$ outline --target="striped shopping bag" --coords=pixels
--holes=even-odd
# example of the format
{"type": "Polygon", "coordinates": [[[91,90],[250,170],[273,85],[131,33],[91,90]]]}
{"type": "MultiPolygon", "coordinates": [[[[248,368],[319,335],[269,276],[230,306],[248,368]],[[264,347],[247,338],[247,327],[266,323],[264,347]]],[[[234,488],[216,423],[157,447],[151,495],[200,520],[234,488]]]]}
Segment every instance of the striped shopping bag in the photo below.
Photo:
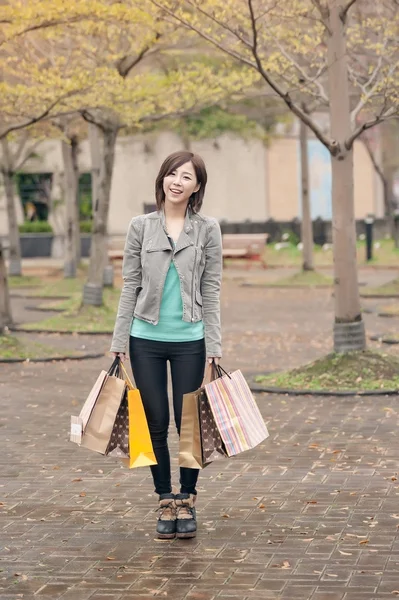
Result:
{"type": "Polygon", "coordinates": [[[269,436],[267,428],[255,400],[243,375],[240,370],[227,374],[221,367],[217,366],[219,377],[205,385],[206,394],[217,426],[226,449],[228,456],[233,456],[255,447],[269,436]]]}

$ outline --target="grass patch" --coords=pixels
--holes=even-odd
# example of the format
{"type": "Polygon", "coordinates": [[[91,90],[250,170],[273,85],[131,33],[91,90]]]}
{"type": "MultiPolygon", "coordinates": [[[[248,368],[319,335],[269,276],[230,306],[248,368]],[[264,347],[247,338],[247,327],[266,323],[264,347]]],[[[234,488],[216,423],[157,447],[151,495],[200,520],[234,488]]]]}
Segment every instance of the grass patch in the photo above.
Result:
{"type": "Polygon", "coordinates": [[[399,279],[396,279],[383,285],[376,287],[367,287],[362,290],[361,295],[362,297],[373,296],[387,297],[392,296],[399,296],[399,279]]]}
{"type": "MultiPolygon", "coordinates": [[[[283,248],[277,249],[275,245],[271,243],[271,245],[266,246],[264,258],[267,265],[271,267],[298,267],[302,266],[303,260],[303,253],[294,244],[283,248]]],[[[324,250],[319,246],[315,244],[314,249],[314,259],[315,267],[328,267],[333,265],[332,249],[324,250]]]]}
{"type": "Polygon", "coordinates": [[[263,284],[267,287],[277,287],[281,286],[286,287],[297,287],[310,286],[308,287],[316,286],[331,287],[333,284],[333,279],[320,273],[316,271],[301,271],[291,276],[286,278],[280,279],[274,282],[270,282],[263,284]]]}
{"type": "Polygon", "coordinates": [[[355,352],[343,354],[330,354],[314,362],[299,368],[286,372],[256,377],[255,381],[265,386],[296,390],[305,389],[312,391],[323,390],[351,391],[380,390],[390,390],[399,389],[399,358],[381,353],[369,351],[355,352]]]}
{"type": "MultiPolygon", "coordinates": [[[[399,254],[399,249],[395,248],[393,240],[384,240],[376,241],[373,248],[373,257],[372,261],[366,261],[366,249],[364,241],[357,241],[357,264],[363,266],[394,266],[398,264],[399,254]]],[[[278,266],[291,267],[300,267],[303,261],[302,252],[294,245],[284,248],[276,249],[274,244],[266,245],[265,254],[265,260],[266,264],[272,267],[278,266]]],[[[325,250],[321,247],[315,244],[314,249],[314,261],[315,267],[333,267],[333,256],[332,247],[325,250]]]]}
{"type": "Polygon", "coordinates": [[[38,277],[30,276],[8,276],[8,284],[10,288],[38,287],[42,284],[42,280],[38,277]]]}
{"type": "MultiPolygon", "coordinates": [[[[33,341],[27,340],[22,341],[11,335],[0,335],[0,359],[27,359],[50,358],[59,357],[61,354],[59,349],[53,348],[50,346],[33,341]]],[[[83,353],[69,350],[65,353],[69,356],[78,356],[83,353]]]]}
{"type": "Polygon", "coordinates": [[[23,325],[23,329],[34,329],[49,330],[68,332],[96,332],[103,331],[112,333],[114,328],[117,308],[121,290],[113,288],[108,289],[104,289],[104,305],[99,307],[82,305],[82,294],[76,294],[67,300],[55,303],[47,303],[41,307],[62,309],[64,312],[40,321],[29,323],[23,325]]]}
{"type": "Polygon", "coordinates": [[[399,304],[394,304],[392,305],[388,305],[379,307],[378,310],[377,314],[380,314],[389,315],[393,317],[399,317],[399,304]]]}
{"type": "Polygon", "coordinates": [[[81,278],[70,279],[59,279],[51,281],[41,281],[40,288],[29,294],[29,297],[35,298],[60,297],[71,296],[82,292],[85,280],[81,278]]]}

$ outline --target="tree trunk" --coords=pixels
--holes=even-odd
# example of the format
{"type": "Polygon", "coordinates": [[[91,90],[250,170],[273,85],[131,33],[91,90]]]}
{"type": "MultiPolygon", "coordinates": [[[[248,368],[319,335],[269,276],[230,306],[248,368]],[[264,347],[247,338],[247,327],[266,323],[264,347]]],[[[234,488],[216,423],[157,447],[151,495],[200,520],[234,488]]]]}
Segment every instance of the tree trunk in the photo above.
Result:
{"type": "Polygon", "coordinates": [[[1,239],[0,242],[0,336],[4,331],[6,327],[13,323],[12,317],[11,310],[8,287],[7,274],[4,258],[3,249],[1,239]]]}
{"type": "Polygon", "coordinates": [[[66,206],[66,221],[65,244],[64,277],[69,278],[74,278],[77,274],[78,257],[77,256],[77,247],[80,242],[79,222],[77,219],[77,213],[76,208],[78,191],[77,188],[78,183],[75,162],[76,149],[73,140],[63,140],[61,142],[64,167],[64,194],[66,206]]]}
{"type": "Polygon", "coordinates": [[[354,208],[354,181],[353,148],[347,149],[345,142],[351,135],[350,104],[346,44],[345,24],[340,15],[346,0],[330,0],[329,23],[328,56],[329,70],[331,134],[335,144],[331,155],[332,167],[333,244],[334,260],[335,323],[334,328],[334,347],[336,352],[344,352],[358,350],[364,350],[366,346],[364,325],[361,313],[357,270],[356,247],[356,234],[354,208]]]}
{"type": "Polygon", "coordinates": [[[79,184],[79,178],[80,174],[79,171],[78,158],[79,142],[77,136],[71,136],[71,156],[74,175],[76,189],[75,200],[75,220],[76,226],[75,249],[76,264],[79,266],[81,259],[81,246],[80,225],[79,184]]]}
{"type": "Polygon", "coordinates": [[[300,144],[301,166],[301,198],[302,210],[301,233],[301,239],[303,246],[303,263],[302,267],[304,271],[314,271],[313,243],[313,227],[311,214],[310,199],[309,171],[308,156],[308,130],[306,125],[300,119],[300,144]]]}
{"type": "Polygon", "coordinates": [[[17,218],[17,214],[15,205],[14,182],[14,173],[5,168],[2,171],[5,189],[6,200],[8,220],[9,244],[9,275],[14,276],[22,276],[21,259],[21,254],[20,237],[17,218]]]}
{"type": "Polygon", "coordinates": [[[107,263],[108,256],[107,249],[107,226],[109,210],[111,185],[114,162],[116,141],[119,129],[118,126],[109,124],[102,130],[103,136],[103,146],[98,185],[98,193],[97,197],[93,199],[93,222],[90,257],[89,269],[87,282],[84,287],[83,304],[98,306],[102,304],[102,296],[104,281],[104,269],[107,263]]]}

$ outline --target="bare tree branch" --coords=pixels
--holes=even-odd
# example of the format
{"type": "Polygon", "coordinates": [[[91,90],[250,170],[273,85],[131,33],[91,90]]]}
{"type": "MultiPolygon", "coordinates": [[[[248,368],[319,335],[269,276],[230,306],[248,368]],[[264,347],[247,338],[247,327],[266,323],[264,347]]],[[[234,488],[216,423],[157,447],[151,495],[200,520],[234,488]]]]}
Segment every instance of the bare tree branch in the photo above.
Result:
{"type": "MultiPolygon", "coordinates": [[[[304,81],[311,85],[315,85],[319,91],[319,97],[328,104],[329,100],[323,85],[318,79],[324,68],[320,70],[318,74],[313,78],[309,76],[309,75],[301,65],[297,62],[293,56],[288,53],[282,45],[278,42],[276,42],[279,49],[282,54],[292,63],[295,68],[300,74],[304,81]]],[[[316,96],[318,95],[312,94],[316,96]]]]}
{"type": "Polygon", "coordinates": [[[52,110],[60,103],[63,98],[58,98],[45,109],[42,113],[35,117],[30,118],[23,122],[5,127],[7,128],[0,132],[0,140],[8,136],[11,132],[20,130],[33,125],[41,121],[50,116],[52,110]]]}
{"type": "Polygon", "coordinates": [[[349,10],[357,1],[358,0],[349,0],[345,7],[344,6],[342,10],[340,16],[342,21],[345,22],[346,17],[349,10]]]}
{"type": "Polygon", "coordinates": [[[328,7],[322,5],[321,0],[311,0],[313,5],[318,9],[320,16],[320,20],[321,22],[324,26],[328,33],[332,34],[331,33],[330,27],[328,21],[328,16],[329,12],[328,7]]]}
{"type": "MultiPolygon", "coordinates": [[[[231,57],[257,71],[278,96],[284,101],[288,108],[310,128],[318,139],[332,152],[332,144],[317,125],[298,105],[294,103],[289,93],[283,90],[270,76],[264,69],[258,53],[257,26],[256,27],[257,20],[254,12],[252,0],[247,0],[248,5],[253,36],[251,51],[254,57],[254,61],[250,60],[243,55],[223,45],[214,38],[186,20],[161,3],[157,0],[150,0],[153,4],[187,28],[197,33],[200,37],[231,57]]],[[[205,16],[209,16],[207,12],[202,11],[205,16]]]]}
{"type": "Polygon", "coordinates": [[[376,158],[371,146],[369,139],[365,136],[363,134],[360,138],[366,149],[375,170],[379,176],[383,184],[385,184],[385,177],[382,169],[376,158]]]}
{"type": "MultiPolygon", "coordinates": [[[[215,15],[209,13],[202,9],[199,4],[193,2],[189,0],[186,0],[188,4],[197,10],[197,11],[223,29],[227,31],[236,37],[241,43],[251,49],[251,44],[249,40],[244,38],[237,30],[232,28],[228,26],[228,24],[221,21],[215,17],[215,15]]],[[[265,11],[264,15],[265,14],[270,11],[265,11]]]]}
{"type": "MultiPolygon", "coordinates": [[[[358,85],[361,89],[363,95],[361,96],[357,105],[354,109],[351,114],[351,121],[353,126],[356,122],[356,118],[365,105],[372,97],[377,89],[380,82],[378,80],[378,76],[380,72],[383,65],[383,55],[381,54],[379,58],[376,66],[367,82],[365,84],[361,84],[358,79],[354,79],[354,83],[358,85]]],[[[396,64],[392,66],[394,71],[396,68],[396,64]]],[[[354,75],[352,71],[351,75],[354,75]]],[[[390,75],[392,74],[390,71],[390,75]]]]}
{"type": "Polygon", "coordinates": [[[345,147],[349,150],[351,149],[355,140],[365,131],[389,119],[394,118],[398,116],[398,110],[396,107],[392,107],[385,112],[385,106],[382,111],[375,118],[365,122],[356,129],[351,136],[347,139],[345,143],[345,147]]]}
{"type": "Polygon", "coordinates": [[[289,109],[309,127],[320,141],[332,152],[332,147],[331,143],[314,121],[296,104],[292,100],[289,93],[283,91],[280,87],[269,75],[264,69],[258,53],[258,35],[255,16],[253,6],[253,0],[247,0],[250,13],[253,36],[253,46],[252,50],[254,58],[256,62],[258,72],[262,75],[263,78],[276,93],[277,95],[281,97],[289,109]]]}
{"type": "MultiPolygon", "coordinates": [[[[136,56],[126,56],[121,58],[117,63],[117,69],[122,78],[126,78],[132,69],[138,64],[149,54],[153,47],[148,45],[141,50],[141,52],[136,56]]],[[[159,40],[162,34],[157,33],[155,37],[155,42],[159,40]]]]}

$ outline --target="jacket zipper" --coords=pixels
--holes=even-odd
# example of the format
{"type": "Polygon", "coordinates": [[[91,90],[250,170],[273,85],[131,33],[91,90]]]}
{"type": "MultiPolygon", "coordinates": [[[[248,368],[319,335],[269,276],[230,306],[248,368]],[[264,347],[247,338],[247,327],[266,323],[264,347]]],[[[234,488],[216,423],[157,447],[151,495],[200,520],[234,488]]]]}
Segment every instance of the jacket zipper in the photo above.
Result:
{"type": "Polygon", "coordinates": [[[194,314],[195,298],[194,293],[195,295],[195,275],[196,269],[197,251],[197,247],[195,247],[194,260],[194,264],[192,282],[192,316],[191,321],[194,322],[194,314]]]}

